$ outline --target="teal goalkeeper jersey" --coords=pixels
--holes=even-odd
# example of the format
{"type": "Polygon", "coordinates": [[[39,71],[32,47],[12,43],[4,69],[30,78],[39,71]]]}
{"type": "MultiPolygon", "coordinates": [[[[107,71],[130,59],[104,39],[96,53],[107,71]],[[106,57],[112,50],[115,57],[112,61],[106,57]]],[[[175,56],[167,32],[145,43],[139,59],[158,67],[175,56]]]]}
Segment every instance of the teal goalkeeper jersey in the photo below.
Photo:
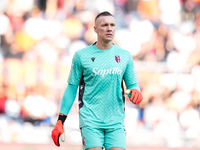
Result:
{"type": "Polygon", "coordinates": [[[80,50],[75,53],[73,58],[72,63],[70,74],[68,79],[68,83],[74,85],[79,85],[79,93],[78,97],[79,101],[79,124],[80,128],[87,125],[96,127],[101,128],[109,128],[120,125],[124,126],[125,108],[124,109],[125,99],[123,85],[123,79],[127,88],[134,84],[137,84],[137,80],[134,68],[133,60],[129,52],[113,44],[110,49],[104,50],[98,49],[94,44],[80,50]]]}

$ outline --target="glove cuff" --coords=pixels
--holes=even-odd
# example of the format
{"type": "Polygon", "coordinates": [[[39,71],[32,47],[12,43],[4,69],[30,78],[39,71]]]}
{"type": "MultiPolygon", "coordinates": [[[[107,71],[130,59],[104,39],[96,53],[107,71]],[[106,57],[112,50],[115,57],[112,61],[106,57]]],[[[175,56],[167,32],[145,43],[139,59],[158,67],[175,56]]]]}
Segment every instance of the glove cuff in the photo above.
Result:
{"type": "Polygon", "coordinates": [[[59,120],[63,123],[61,124],[64,125],[64,123],[67,117],[68,116],[62,113],[60,113],[58,119],[59,120]]]}

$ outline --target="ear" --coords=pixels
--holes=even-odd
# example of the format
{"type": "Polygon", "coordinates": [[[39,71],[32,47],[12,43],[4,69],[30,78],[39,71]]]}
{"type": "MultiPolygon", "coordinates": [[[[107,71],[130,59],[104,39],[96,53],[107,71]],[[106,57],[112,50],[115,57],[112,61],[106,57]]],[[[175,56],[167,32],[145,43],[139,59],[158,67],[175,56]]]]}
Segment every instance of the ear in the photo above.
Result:
{"type": "Polygon", "coordinates": [[[94,26],[94,32],[97,33],[97,28],[98,27],[94,26]]]}

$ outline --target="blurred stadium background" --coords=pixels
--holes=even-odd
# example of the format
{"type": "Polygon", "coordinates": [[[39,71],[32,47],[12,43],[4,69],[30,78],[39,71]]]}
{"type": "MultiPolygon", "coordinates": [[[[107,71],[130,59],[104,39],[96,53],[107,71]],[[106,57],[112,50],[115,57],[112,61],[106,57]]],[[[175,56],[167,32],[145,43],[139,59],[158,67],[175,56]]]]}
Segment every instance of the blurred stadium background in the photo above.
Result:
{"type": "MultiPolygon", "coordinates": [[[[72,56],[74,52],[96,41],[96,35],[93,31],[93,20],[97,13],[106,10],[114,14],[116,21],[116,34],[114,43],[129,51],[132,55],[134,61],[138,79],[144,99],[138,106],[133,105],[126,101],[126,116],[125,121],[127,133],[127,150],[144,150],[151,149],[164,150],[176,148],[179,149],[200,149],[200,119],[199,115],[200,111],[200,0],[0,0],[0,119],[0,149],[3,150],[13,149],[18,150],[23,150],[58,149],[53,144],[50,135],[52,129],[56,122],[63,93],[67,85],[67,80],[70,68],[72,56]]],[[[81,150],[81,136],[78,127],[78,109],[76,100],[65,124],[66,134],[66,142],[59,149],[72,150],[81,150]]]]}

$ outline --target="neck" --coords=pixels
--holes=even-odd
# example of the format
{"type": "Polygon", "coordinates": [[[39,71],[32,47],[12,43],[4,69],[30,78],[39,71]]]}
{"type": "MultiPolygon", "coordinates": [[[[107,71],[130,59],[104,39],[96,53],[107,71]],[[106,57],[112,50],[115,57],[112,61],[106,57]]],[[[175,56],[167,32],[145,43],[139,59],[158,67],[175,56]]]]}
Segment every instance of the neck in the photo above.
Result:
{"type": "Polygon", "coordinates": [[[108,42],[109,43],[97,41],[96,46],[97,48],[103,50],[108,49],[112,47],[112,41],[108,42]]]}

